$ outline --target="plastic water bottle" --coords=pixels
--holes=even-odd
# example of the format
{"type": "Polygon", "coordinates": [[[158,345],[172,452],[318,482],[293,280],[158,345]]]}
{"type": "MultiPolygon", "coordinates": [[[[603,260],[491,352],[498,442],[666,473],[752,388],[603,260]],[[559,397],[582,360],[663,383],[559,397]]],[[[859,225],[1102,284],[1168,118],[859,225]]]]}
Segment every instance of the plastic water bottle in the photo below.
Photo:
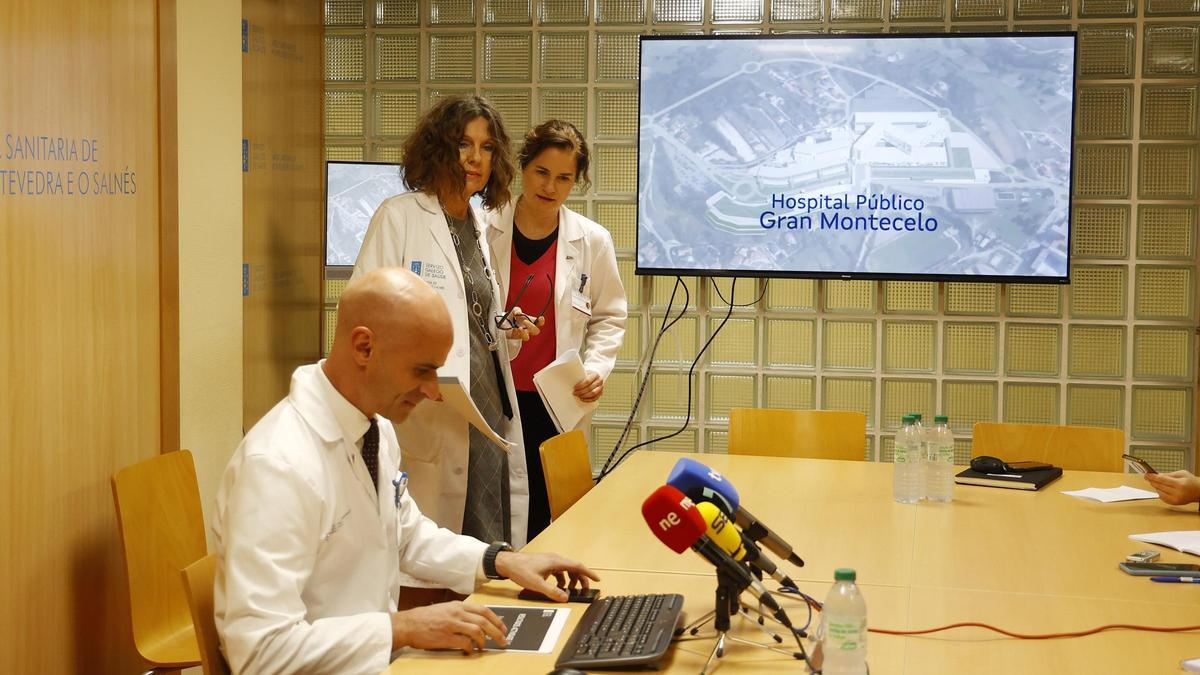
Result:
{"type": "Polygon", "coordinates": [[[866,657],[867,621],[865,601],[856,584],[856,573],[854,569],[840,568],[835,571],[835,583],[826,597],[822,612],[823,620],[823,639],[822,644],[823,662],[821,671],[823,675],[863,675],[867,673],[866,657]]]}
{"type": "Polygon", "coordinates": [[[953,435],[948,425],[948,417],[944,415],[935,416],[935,424],[930,434],[929,451],[926,466],[927,499],[937,502],[948,502],[952,500],[954,487],[954,442],[953,435]]]}
{"type": "Polygon", "coordinates": [[[914,445],[916,449],[917,461],[919,465],[917,484],[917,496],[918,500],[927,498],[928,494],[926,466],[929,452],[929,429],[922,423],[922,415],[918,413],[908,413],[913,420],[913,431],[915,439],[914,445]]]}
{"type": "Polygon", "coordinates": [[[919,485],[922,464],[919,460],[920,448],[911,416],[905,415],[902,420],[902,426],[895,438],[894,449],[893,499],[901,503],[915,503],[920,500],[919,485]]]}

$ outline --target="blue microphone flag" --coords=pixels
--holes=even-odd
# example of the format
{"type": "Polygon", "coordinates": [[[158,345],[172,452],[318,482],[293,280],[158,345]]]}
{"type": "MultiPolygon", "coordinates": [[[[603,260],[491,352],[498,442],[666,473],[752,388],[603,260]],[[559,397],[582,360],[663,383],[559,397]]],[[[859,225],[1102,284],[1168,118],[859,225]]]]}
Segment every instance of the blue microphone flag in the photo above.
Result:
{"type": "Polygon", "coordinates": [[[740,501],[736,488],[717,471],[698,461],[688,458],[681,458],[676,462],[667,479],[667,483],[684,493],[694,501],[708,501],[716,505],[729,516],[737,511],[740,501]]]}

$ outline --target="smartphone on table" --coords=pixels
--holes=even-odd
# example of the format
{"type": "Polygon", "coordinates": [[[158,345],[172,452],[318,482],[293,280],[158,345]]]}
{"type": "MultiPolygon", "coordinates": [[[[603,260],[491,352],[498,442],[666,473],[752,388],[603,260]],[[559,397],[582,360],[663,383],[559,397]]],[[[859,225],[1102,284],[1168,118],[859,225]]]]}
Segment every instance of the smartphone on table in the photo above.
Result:
{"type": "Polygon", "coordinates": [[[1019,474],[1048,469],[1053,468],[1051,464],[1038,461],[1016,461],[1012,462],[1006,462],[1009,472],[1019,474]]]}
{"type": "Polygon", "coordinates": [[[1172,563],[1150,562],[1141,563],[1123,562],[1118,564],[1120,569],[1128,574],[1136,576],[1173,576],[1200,577],[1200,565],[1189,563],[1172,563]]]}
{"type": "Polygon", "coordinates": [[[1127,454],[1122,454],[1122,457],[1130,468],[1135,472],[1141,474],[1157,474],[1158,472],[1147,462],[1144,459],[1127,454]]]}

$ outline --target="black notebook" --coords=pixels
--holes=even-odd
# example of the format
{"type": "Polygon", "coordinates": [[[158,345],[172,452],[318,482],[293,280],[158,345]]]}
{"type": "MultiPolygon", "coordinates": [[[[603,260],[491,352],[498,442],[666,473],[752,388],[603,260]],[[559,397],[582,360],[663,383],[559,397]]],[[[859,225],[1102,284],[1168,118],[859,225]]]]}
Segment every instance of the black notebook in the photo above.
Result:
{"type": "Polygon", "coordinates": [[[485,650],[551,653],[565,625],[570,610],[565,607],[530,606],[488,606],[503,621],[508,630],[507,638],[509,642],[508,646],[503,648],[497,646],[490,638],[486,639],[485,650]]]}
{"type": "Polygon", "coordinates": [[[1062,476],[1062,469],[1058,467],[1053,467],[1048,469],[1026,472],[1020,475],[1012,474],[989,474],[967,469],[956,475],[955,482],[959,484],[1026,490],[1038,490],[1062,476]]]}

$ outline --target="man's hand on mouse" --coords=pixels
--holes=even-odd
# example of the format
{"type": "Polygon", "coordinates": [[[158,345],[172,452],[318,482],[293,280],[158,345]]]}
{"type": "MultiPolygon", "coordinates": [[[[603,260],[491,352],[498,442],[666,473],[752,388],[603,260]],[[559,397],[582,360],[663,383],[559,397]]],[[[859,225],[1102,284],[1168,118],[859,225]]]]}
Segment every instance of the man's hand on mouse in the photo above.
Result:
{"type": "Polygon", "coordinates": [[[501,552],[496,556],[495,565],[498,572],[524,588],[538,592],[558,602],[567,602],[569,595],[566,589],[578,587],[586,589],[591,581],[599,581],[599,577],[593,572],[581,563],[552,553],[533,553],[501,552]],[[548,579],[554,577],[554,582],[548,579]]]}

